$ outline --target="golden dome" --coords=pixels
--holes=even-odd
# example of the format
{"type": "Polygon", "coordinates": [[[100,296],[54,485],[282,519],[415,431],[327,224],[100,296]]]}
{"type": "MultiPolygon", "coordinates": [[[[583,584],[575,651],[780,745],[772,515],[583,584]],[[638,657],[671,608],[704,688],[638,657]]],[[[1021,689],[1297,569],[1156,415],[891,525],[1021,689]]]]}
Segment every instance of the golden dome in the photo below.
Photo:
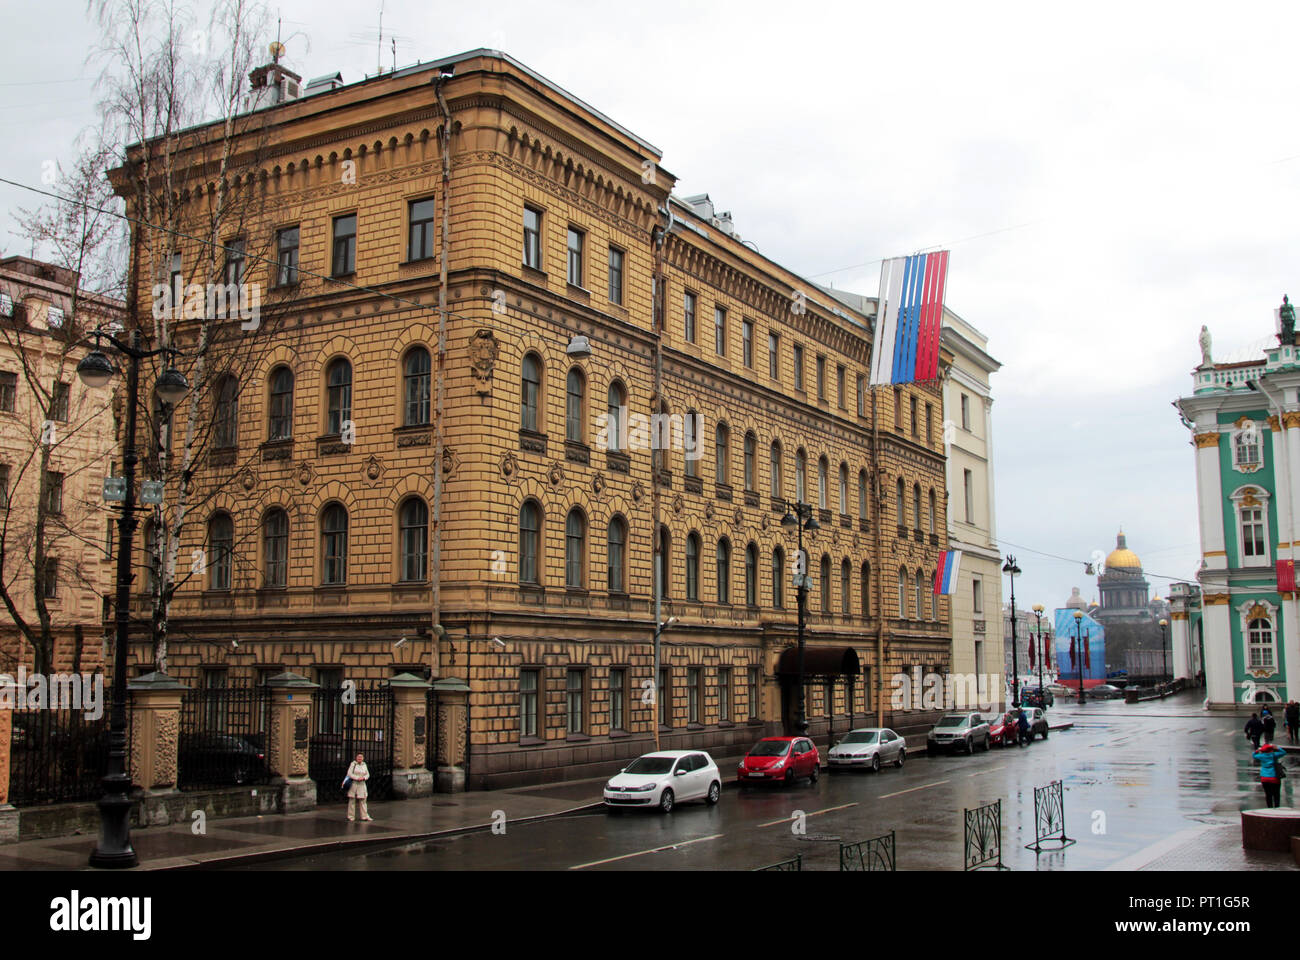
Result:
{"type": "Polygon", "coordinates": [[[1116,547],[1107,557],[1105,563],[1106,569],[1115,568],[1141,570],[1142,565],[1140,559],[1135,553],[1127,548],[1125,535],[1121,529],[1117,536],[1116,547]]]}

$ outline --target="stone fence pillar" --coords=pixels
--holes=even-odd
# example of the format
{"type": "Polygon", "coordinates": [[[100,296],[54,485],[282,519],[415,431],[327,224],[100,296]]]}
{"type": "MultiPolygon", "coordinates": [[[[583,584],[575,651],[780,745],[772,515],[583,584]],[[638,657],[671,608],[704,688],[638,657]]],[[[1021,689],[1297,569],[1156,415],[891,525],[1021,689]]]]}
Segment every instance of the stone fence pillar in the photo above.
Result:
{"type": "Polygon", "coordinates": [[[153,672],[128,681],[127,690],[131,700],[132,713],[128,748],[133,785],[140,788],[146,795],[176,792],[178,788],[178,747],[181,705],[187,686],[163,673],[153,672]]]}
{"type": "Polygon", "coordinates": [[[280,790],[280,813],[290,813],[313,809],[316,805],[316,785],[308,775],[308,755],[313,694],[319,685],[295,673],[285,672],[265,680],[271,691],[271,713],[267,747],[268,761],[273,780],[280,790]]]}
{"type": "Polygon", "coordinates": [[[433,682],[437,706],[437,752],[436,789],[440,792],[459,792],[466,790],[466,747],[468,740],[468,684],[457,678],[445,678],[433,682]]]}
{"type": "Polygon", "coordinates": [[[18,811],[8,802],[11,762],[12,718],[12,706],[16,701],[17,691],[13,679],[7,675],[1,675],[0,680],[0,703],[7,706],[0,706],[0,843],[12,843],[18,840],[19,828],[18,811]]]}
{"type": "Polygon", "coordinates": [[[432,684],[410,673],[402,673],[387,681],[393,696],[394,722],[394,749],[392,780],[394,795],[400,799],[424,797],[433,794],[433,774],[426,766],[428,740],[427,693],[432,684]]]}

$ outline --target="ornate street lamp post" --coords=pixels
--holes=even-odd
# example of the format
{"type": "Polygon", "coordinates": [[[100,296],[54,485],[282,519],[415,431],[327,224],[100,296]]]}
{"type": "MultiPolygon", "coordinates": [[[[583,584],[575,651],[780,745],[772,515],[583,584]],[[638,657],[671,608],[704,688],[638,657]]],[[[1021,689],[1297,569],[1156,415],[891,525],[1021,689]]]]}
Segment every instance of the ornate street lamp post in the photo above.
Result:
{"type": "Polygon", "coordinates": [[[1039,696],[1042,706],[1046,708],[1046,699],[1044,689],[1043,662],[1045,650],[1042,633],[1042,617],[1045,607],[1041,604],[1035,604],[1032,609],[1037,619],[1038,668],[1039,688],[1039,696]]]}
{"type": "Polygon", "coordinates": [[[1086,700],[1083,681],[1084,659],[1084,638],[1081,634],[1081,624],[1083,617],[1082,612],[1076,610],[1073,615],[1076,624],[1077,658],[1079,677],[1079,694],[1078,703],[1083,704],[1086,700]]]}
{"type": "Polygon", "coordinates": [[[1167,683],[1169,679],[1168,674],[1166,649],[1167,647],[1167,640],[1168,620],[1163,618],[1158,621],[1162,632],[1162,681],[1167,683]]]}
{"type": "MultiPolygon", "coordinates": [[[[123,452],[125,490],[118,526],[116,573],[114,664],[107,773],[103,779],[104,795],[99,802],[101,832],[99,841],[88,861],[93,868],[124,868],[137,866],[137,857],[130,840],[130,778],[126,772],[126,693],[133,533],[136,525],[135,469],[138,458],[135,446],[140,360],[174,352],[168,349],[141,350],[139,331],[132,332],[129,345],[102,330],[95,331],[95,347],[78,363],[77,372],[84,385],[94,389],[106,386],[118,370],[99,347],[104,339],[129,360],[127,375],[126,419],[123,452]]],[[[186,396],[190,387],[184,375],[169,364],[160,374],[154,388],[161,400],[172,407],[186,396]]]]}
{"type": "Polygon", "coordinates": [[[808,728],[805,707],[805,620],[809,563],[803,547],[803,530],[816,531],[821,527],[813,515],[811,505],[800,502],[785,501],[786,513],[781,522],[785,528],[798,527],[798,554],[802,571],[797,587],[797,620],[798,666],[795,732],[799,735],[806,735],[808,728]]]}
{"type": "Polygon", "coordinates": [[[1008,555],[1001,571],[1010,575],[1011,632],[1011,638],[1013,658],[1013,676],[1012,707],[1020,707],[1020,701],[1018,679],[1017,625],[1014,588],[1014,577],[1021,573],[1014,556],[1008,555]]]}

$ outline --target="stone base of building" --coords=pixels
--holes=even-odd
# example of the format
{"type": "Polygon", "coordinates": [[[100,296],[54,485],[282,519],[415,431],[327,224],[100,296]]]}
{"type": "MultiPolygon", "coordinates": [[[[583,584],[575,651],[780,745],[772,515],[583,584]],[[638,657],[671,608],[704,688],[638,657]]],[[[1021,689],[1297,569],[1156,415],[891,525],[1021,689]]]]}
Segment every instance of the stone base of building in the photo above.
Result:
{"type": "Polygon", "coordinates": [[[19,838],[19,814],[17,809],[7,804],[2,804],[0,808],[0,844],[17,842],[19,838]]]}
{"type": "Polygon", "coordinates": [[[464,768],[457,766],[440,765],[436,771],[435,782],[437,791],[446,793],[466,791],[466,774],[464,768]]]}
{"type": "Polygon", "coordinates": [[[432,771],[420,768],[412,768],[403,770],[395,770],[392,775],[392,786],[394,799],[413,799],[431,796],[434,791],[434,775],[432,771]]]}
{"type": "Polygon", "coordinates": [[[310,811],[317,807],[317,790],[315,781],[308,778],[301,779],[286,780],[277,785],[273,784],[271,789],[278,789],[278,804],[274,812],[286,814],[310,811]]]}

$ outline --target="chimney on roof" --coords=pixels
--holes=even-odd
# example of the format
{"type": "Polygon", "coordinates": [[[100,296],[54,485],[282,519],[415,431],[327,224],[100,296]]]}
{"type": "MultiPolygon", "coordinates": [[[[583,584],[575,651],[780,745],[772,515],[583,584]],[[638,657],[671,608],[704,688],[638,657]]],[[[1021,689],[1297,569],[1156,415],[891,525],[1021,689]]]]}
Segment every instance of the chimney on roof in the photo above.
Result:
{"type": "Polygon", "coordinates": [[[277,40],[272,42],[269,47],[272,62],[256,68],[249,73],[250,87],[255,107],[279,104],[299,97],[301,88],[301,76],[283,66],[279,62],[285,51],[284,45],[277,40]]]}

